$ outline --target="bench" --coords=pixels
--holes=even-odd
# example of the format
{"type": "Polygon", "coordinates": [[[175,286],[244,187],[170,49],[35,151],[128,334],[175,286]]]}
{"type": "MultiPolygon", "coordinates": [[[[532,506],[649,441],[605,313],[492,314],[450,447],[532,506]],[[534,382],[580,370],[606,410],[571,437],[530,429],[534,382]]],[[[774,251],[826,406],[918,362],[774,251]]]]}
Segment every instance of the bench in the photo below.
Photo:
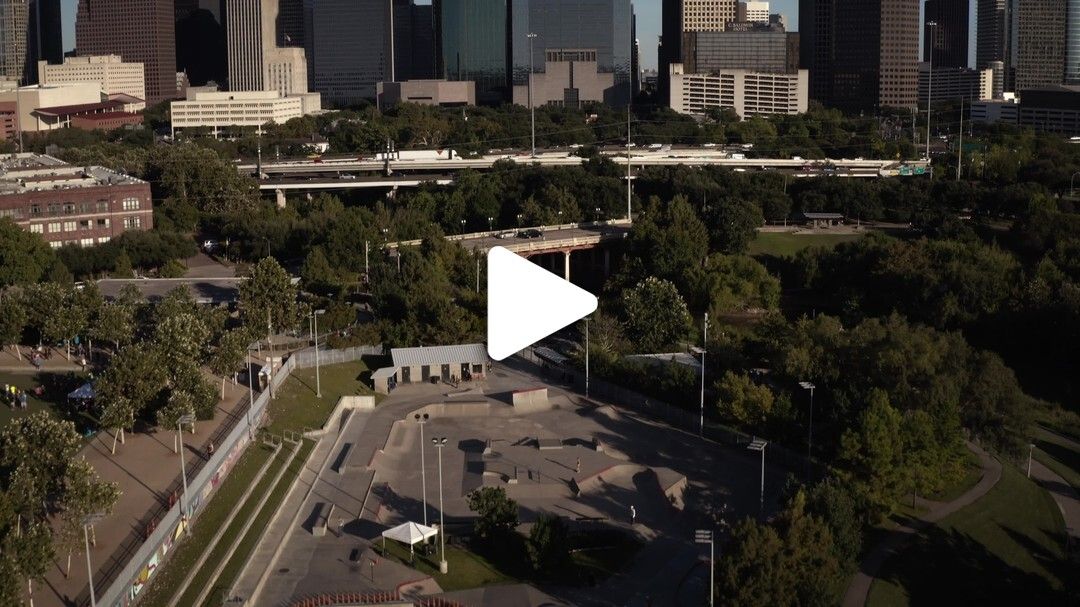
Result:
{"type": "Polygon", "coordinates": [[[352,443],[345,443],[342,447],[331,468],[339,474],[344,474],[347,468],[349,454],[352,448],[352,443]]]}
{"type": "Polygon", "coordinates": [[[312,526],[312,535],[318,537],[325,536],[328,525],[334,509],[334,504],[326,502],[320,502],[316,504],[314,520],[312,526]]]}

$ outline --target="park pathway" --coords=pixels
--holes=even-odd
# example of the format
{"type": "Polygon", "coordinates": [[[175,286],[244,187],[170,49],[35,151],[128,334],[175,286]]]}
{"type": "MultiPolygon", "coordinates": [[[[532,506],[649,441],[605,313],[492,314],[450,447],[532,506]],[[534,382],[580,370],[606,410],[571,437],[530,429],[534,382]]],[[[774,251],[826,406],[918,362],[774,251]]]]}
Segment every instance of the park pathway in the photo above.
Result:
{"type": "MultiPolygon", "coordinates": [[[[1058,506],[1062,514],[1069,539],[1070,545],[1080,545],[1080,493],[1059,475],[1036,460],[1032,460],[1031,465],[1031,477],[1047,490],[1058,506]]],[[[1050,431],[1044,428],[1039,428],[1040,432],[1050,435],[1058,442],[1080,454],[1080,444],[1068,438],[1050,431]]]]}
{"type": "Polygon", "coordinates": [[[890,530],[884,539],[871,549],[865,556],[859,565],[859,569],[848,587],[842,602],[844,607],[860,607],[866,603],[871,586],[882,565],[890,558],[902,550],[917,533],[960,509],[973,503],[982,497],[997,484],[1001,476],[1001,463],[986,451],[969,441],[967,447],[977,455],[982,469],[982,477],[977,484],[955,500],[947,502],[926,502],[927,505],[933,504],[929,510],[914,520],[890,530]]]}

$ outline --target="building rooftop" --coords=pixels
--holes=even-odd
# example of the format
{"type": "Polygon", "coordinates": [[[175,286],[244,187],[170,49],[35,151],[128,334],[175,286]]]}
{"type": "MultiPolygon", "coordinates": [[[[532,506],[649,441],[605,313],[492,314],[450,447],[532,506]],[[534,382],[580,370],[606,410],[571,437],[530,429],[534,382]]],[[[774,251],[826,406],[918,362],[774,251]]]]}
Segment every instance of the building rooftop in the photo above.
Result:
{"type": "Polygon", "coordinates": [[[38,108],[33,112],[43,115],[60,117],[104,110],[113,110],[123,106],[123,102],[110,100],[101,102],[60,106],[46,107],[38,108]]]}
{"type": "Polygon", "coordinates": [[[391,355],[394,367],[399,368],[403,367],[437,365],[457,363],[484,364],[488,362],[487,352],[483,344],[465,344],[457,345],[391,349],[391,355]]]}
{"type": "Polygon", "coordinates": [[[52,156],[33,153],[20,153],[0,156],[0,195],[43,191],[116,185],[128,185],[145,183],[141,180],[100,166],[72,166],[52,156]]]}

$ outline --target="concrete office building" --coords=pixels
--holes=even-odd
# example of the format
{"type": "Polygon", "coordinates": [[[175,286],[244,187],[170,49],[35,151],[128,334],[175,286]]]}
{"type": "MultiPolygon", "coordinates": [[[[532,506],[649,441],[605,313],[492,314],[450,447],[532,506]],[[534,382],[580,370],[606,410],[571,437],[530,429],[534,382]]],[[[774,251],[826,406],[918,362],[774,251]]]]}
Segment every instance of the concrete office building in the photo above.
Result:
{"type": "Polygon", "coordinates": [[[60,0],[0,0],[0,80],[12,80],[24,85],[37,83],[37,63],[41,60],[59,62],[63,56],[60,0]]]}
{"type": "Polygon", "coordinates": [[[736,21],[738,13],[738,0],[681,0],[681,28],[682,32],[691,31],[723,31],[728,23],[736,21]]]}
{"type": "Polygon", "coordinates": [[[742,118],[759,115],[790,114],[805,113],[808,108],[808,73],[804,69],[791,74],[779,73],[759,73],[748,70],[728,69],[706,74],[684,74],[680,64],[674,64],[670,75],[671,87],[671,107],[681,114],[703,115],[711,109],[731,108],[742,118]]]}
{"type": "Polygon", "coordinates": [[[929,64],[924,62],[919,64],[919,79],[918,100],[920,105],[925,106],[929,93],[931,103],[954,102],[962,98],[968,103],[974,100],[992,99],[994,95],[994,73],[992,69],[977,70],[951,67],[943,68],[934,67],[931,82],[929,64]]]}
{"type": "Polygon", "coordinates": [[[1069,136],[1080,136],[1080,86],[1058,86],[1024,90],[1020,98],[1019,119],[1020,126],[1042,131],[1057,133],[1069,136]]]}
{"type": "Polygon", "coordinates": [[[101,91],[107,94],[123,94],[143,100],[147,99],[143,64],[135,62],[124,62],[119,55],[104,55],[102,56],[78,56],[65,58],[62,64],[55,65],[42,61],[38,63],[38,81],[44,85],[90,82],[98,84],[101,91]]]}
{"type": "Polygon", "coordinates": [[[285,96],[308,93],[307,62],[303,47],[281,45],[287,35],[281,28],[280,0],[226,0],[226,11],[229,89],[236,91],[251,91],[274,90],[285,96]]]}
{"type": "Polygon", "coordinates": [[[546,102],[574,105],[580,101],[601,101],[611,105],[624,105],[630,101],[637,67],[634,58],[634,19],[630,0],[514,0],[511,20],[512,74],[515,104],[520,101],[519,88],[526,90],[523,104],[527,104],[527,89],[530,67],[534,75],[534,100],[538,105],[546,102]],[[546,92],[538,96],[537,91],[541,86],[546,92]],[[536,34],[530,46],[529,33],[536,34]]]}
{"type": "Polygon", "coordinates": [[[924,12],[924,37],[923,61],[929,61],[932,52],[934,68],[968,68],[969,27],[969,12],[970,8],[968,0],[926,0],[924,12]],[[925,25],[932,22],[936,23],[936,26],[925,25]]]}
{"type": "Polygon", "coordinates": [[[317,94],[282,96],[278,91],[235,91],[225,92],[193,88],[188,91],[187,100],[171,102],[170,107],[173,135],[179,129],[198,127],[209,127],[216,136],[221,128],[239,126],[260,126],[270,123],[280,123],[318,111],[317,94]]]}
{"type": "Polygon", "coordinates": [[[423,80],[410,80],[398,82],[384,82],[378,84],[378,104],[380,108],[388,108],[402,102],[448,107],[471,105],[475,105],[476,101],[475,92],[475,83],[467,81],[423,80]]]}
{"type": "Polygon", "coordinates": [[[8,217],[24,229],[39,235],[54,248],[66,245],[90,246],[104,243],[128,230],[150,230],[153,226],[153,209],[149,183],[121,173],[100,167],[72,166],[50,156],[27,153],[6,155],[0,161],[0,217],[8,217]]]}
{"type": "Polygon", "coordinates": [[[75,106],[91,107],[103,102],[102,91],[97,83],[75,83],[58,85],[33,85],[21,87],[9,86],[0,89],[0,101],[7,109],[1,110],[5,115],[4,122],[10,122],[15,130],[5,133],[5,139],[17,135],[17,129],[21,127],[23,132],[37,132],[58,129],[67,125],[53,115],[42,115],[37,112],[42,108],[69,108],[75,106]]]}
{"type": "Polygon", "coordinates": [[[76,48],[79,55],[120,55],[125,62],[141,62],[145,68],[146,101],[151,104],[176,97],[175,13],[172,0],[79,0],[76,22],[76,48]]]}
{"type": "Polygon", "coordinates": [[[1019,124],[1019,101],[1014,97],[1000,99],[980,100],[972,103],[969,116],[973,122],[1019,124]]]}
{"type": "Polygon", "coordinates": [[[1014,40],[1015,36],[1015,0],[977,0],[976,55],[975,68],[980,69],[991,67],[996,63],[1000,63],[1001,85],[1003,90],[1013,91],[1015,52],[1014,40]]]}
{"type": "Polygon", "coordinates": [[[1065,75],[1066,37],[1066,0],[1019,0],[1016,12],[1016,56],[1013,89],[1023,98],[1023,90],[1058,85],[1063,83],[1065,75]]]}
{"type": "Polygon", "coordinates": [[[828,106],[853,111],[873,111],[881,107],[911,108],[916,106],[917,84],[917,65],[919,56],[920,0],[871,0],[857,4],[846,3],[839,0],[800,0],[800,66],[810,71],[810,96],[828,106]]]}
{"type": "Polygon", "coordinates": [[[1080,84],[1080,0],[1067,0],[1068,4],[1066,50],[1065,83],[1071,85],[1080,84]]]}
{"type": "Polygon", "coordinates": [[[320,0],[311,6],[308,33],[312,34],[305,41],[311,55],[309,59],[311,90],[321,93],[325,103],[337,105],[349,105],[376,98],[377,83],[395,80],[392,54],[391,0],[320,0]]]}
{"type": "Polygon", "coordinates": [[[735,21],[746,23],[762,23],[766,24],[770,23],[770,9],[769,2],[763,1],[750,0],[744,2],[740,1],[737,5],[737,13],[735,21]]]}
{"type": "Polygon", "coordinates": [[[784,73],[798,70],[798,49],[789,47],[789,35],[778,26],[743,23],[738,23],[731,30],[720,32],[685,32],[683,38],[684,72],[689,73],[705,73],[728,69],[743,69],[752,71],[784,73]]]}

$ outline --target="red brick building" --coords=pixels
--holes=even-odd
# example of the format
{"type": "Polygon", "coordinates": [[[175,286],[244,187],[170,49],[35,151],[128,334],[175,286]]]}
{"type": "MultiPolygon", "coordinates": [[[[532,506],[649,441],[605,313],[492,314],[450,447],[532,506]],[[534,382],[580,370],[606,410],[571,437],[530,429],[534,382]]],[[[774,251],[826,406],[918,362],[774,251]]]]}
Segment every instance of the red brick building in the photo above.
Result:
{"type": "Polygon", "coordinates": [[[101,167],[79,167],[70,165],[50,156],[27,153],[0,157],[0,217],[9,217],[24,229],[39,234],[55,248],[68,244],[87,246],[101,244],[128,230],[150,230],[153,226],[151,190],[147,182],[101,167]]]}
{"type": "Polygon", "coordinates": [[[148,105],[177,97],[174,0],[79,0],[76,19],[76,50],[81,55],[120,55],[125,62],[140,62],[144,64],[146,96],[148,105]]]}

